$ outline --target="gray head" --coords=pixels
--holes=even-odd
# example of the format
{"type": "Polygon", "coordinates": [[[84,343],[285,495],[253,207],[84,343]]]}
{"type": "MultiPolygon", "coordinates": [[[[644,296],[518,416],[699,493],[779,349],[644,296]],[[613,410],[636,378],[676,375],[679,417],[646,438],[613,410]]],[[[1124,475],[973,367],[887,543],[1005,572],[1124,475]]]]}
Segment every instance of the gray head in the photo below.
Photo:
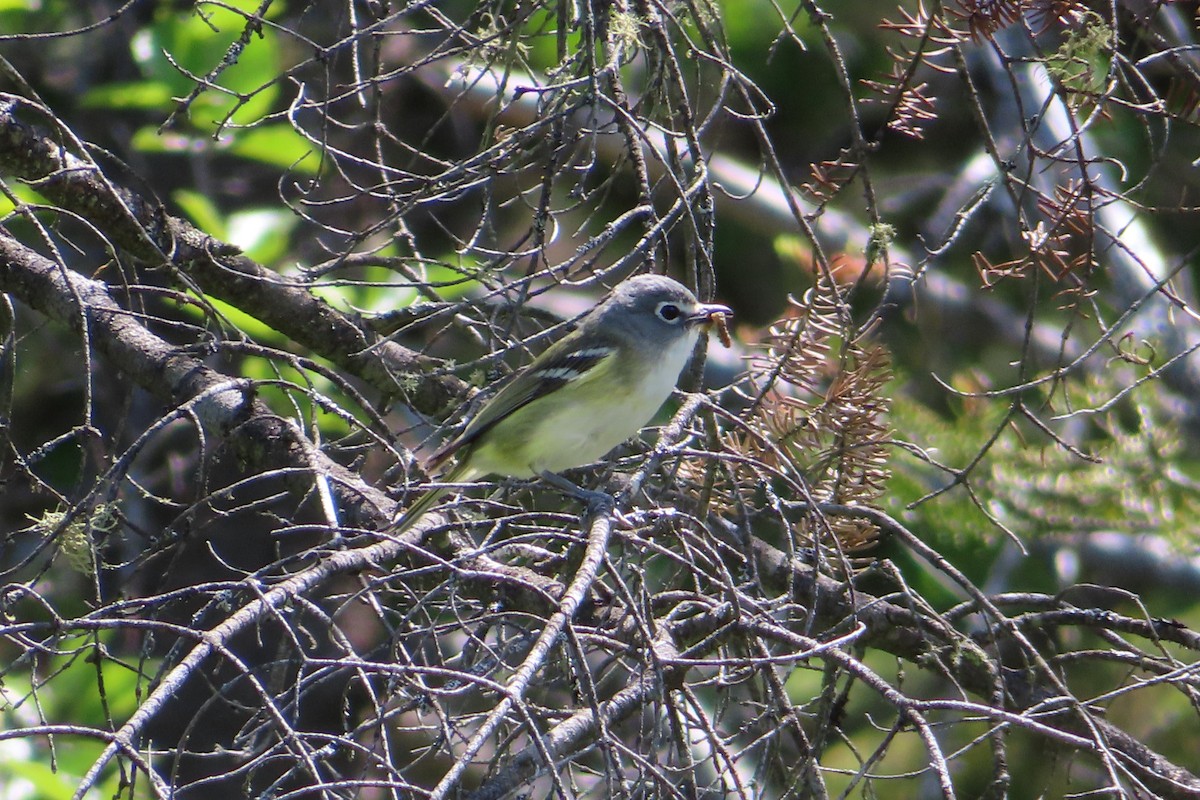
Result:
{"type": "Polygon", "coordinates": [[[591,325],[602,324],[606,330],[619,338],[637,341],[644,346],[646,342],[665,346],[681,339],[693,339],[699,327],[710,322],[716,313],[730,314],[730,309],[722,305],[700,303],[686,286],[666,276],[654,275],[638,275],[621,282],[597,308],[586,323],[591,325]]]}

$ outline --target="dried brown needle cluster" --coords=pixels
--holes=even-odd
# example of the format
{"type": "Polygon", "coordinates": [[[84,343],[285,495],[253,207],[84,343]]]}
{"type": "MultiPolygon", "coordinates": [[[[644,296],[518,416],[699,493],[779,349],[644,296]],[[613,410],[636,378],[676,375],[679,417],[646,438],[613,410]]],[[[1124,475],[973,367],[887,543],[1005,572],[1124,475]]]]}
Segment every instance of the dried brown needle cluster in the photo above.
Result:
{"type": "Polygon", "coordinates": [[[851,335],[851,320],[836,288],[824,278],[799,301],[791,300],[790,314],[772,326],[762,345],[762,353],[751,360],[749,377],[754,399],[740,418],[740,425],[724,434],[724,448],[736,454],[724,483],[716,487],[715,501],[727,511],[768,509],[788,521],[798,541],[833,546],[840,552],[852,552],[873,543],[877,533],[871,522],[831,511],[827,506],[873,506],[882,494],[890,473],[887,466],[889,431],[886,421],[889,403],[884,387],[891,377],[889,355],[866,334],[851,335]]]}
{"type": "Polygon", "coordinates": [[[974,253],[972,257],[983,286],[990,289],[1005,279],[1026,277],[1032,268],[1040,270],[1055,283],[1061,296],[1087,296],[1085,280],[1097,264],[1092,232],[1094,226],[1090,186],[1072,180],[1068,185],[1055,187],[1054,197],[1040,196],[1036,204],[1044,219],[1032,230],[1024,232],[1023,238],[1028,251],[1017,258],[996,263],[990,260],[981,252],[974,253]]]}

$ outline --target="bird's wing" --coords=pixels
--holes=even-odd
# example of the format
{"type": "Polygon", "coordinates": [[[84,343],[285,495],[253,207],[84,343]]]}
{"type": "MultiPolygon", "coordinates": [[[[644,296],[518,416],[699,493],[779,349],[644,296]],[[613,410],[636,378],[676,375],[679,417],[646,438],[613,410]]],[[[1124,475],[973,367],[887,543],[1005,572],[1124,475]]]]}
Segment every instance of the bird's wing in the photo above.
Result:
{"type": "Polygon", "coordinates": [[[436,451],[429,460],[428,467],[434,470],[460,449],[472,443],[510,414],[573,381],[581,378],[617,351],[612,344],[599,344],[580,349],[576,347],[575,337],[568,336],[554,344],[514,376],[497,394],[487,401],[459,434],[436,451]]]}

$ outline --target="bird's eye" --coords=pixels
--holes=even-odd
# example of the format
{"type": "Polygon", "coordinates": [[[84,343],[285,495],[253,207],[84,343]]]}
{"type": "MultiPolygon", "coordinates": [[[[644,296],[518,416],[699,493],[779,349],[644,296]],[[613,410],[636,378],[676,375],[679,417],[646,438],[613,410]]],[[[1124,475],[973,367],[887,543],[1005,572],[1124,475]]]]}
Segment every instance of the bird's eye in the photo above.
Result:
{"type": "Polygon", "coordinates": [[[663,320],[667,322],[674,322],[682,316],[682,312],[678,305],[669,302],[659,303],[656,309],[656,314],[663,320]]]}

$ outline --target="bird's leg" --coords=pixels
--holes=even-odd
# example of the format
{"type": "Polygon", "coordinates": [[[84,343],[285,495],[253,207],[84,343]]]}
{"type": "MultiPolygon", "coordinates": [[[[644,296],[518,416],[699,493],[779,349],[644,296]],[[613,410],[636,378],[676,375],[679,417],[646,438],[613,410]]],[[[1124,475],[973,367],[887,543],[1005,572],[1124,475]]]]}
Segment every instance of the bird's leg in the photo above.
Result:
{"type": "Polygon", "coordinates": [[[541,471],[541,478],[570,496],[579,500],[587,506],[590,513],[596,514],[611,510],[614,505],[613,497],[604,492],[585,489],[576,485],[559,474],[548,471],[541,471]]]}

